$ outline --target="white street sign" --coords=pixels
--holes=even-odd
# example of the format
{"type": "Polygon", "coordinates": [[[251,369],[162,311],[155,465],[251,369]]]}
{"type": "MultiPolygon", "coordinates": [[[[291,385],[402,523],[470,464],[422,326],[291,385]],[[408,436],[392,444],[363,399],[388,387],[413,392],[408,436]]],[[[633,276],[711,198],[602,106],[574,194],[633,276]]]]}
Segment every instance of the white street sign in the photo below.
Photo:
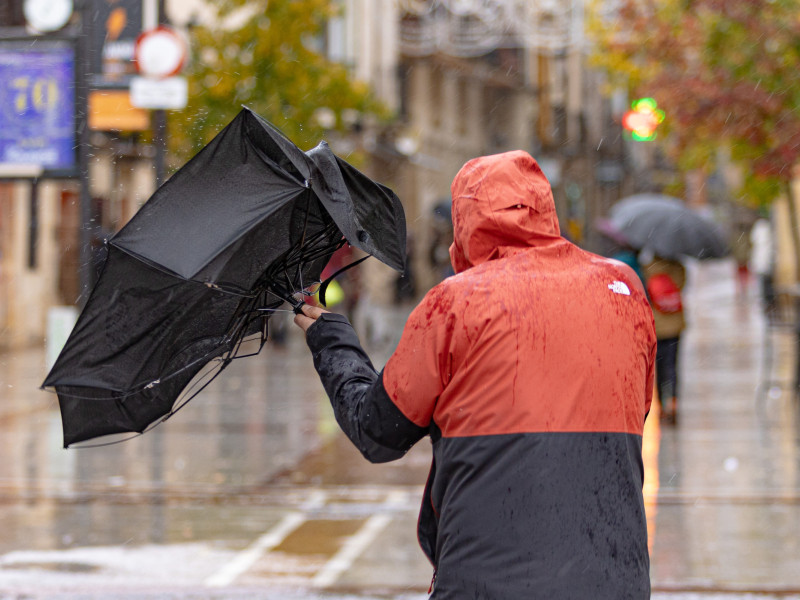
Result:
{"type": "Polygon", "coordinates": [[[145,109],[180,109],[186,106],[188,99],[188,85],[186,77],[173,77],[162,79],[143,77],[132,77],[130,84],[130,98],[132,106],[145,109]]]}
{"type": "Polygon", "coordinates": [[[150,30],[144,31],[137,39],[134,50],[134,56],[139,73],[148,77],[165,78],[177,75],[183,67],[187,54],[187,47],[184,39],[178,32],[167,26],[162,25],[150,30]]]}

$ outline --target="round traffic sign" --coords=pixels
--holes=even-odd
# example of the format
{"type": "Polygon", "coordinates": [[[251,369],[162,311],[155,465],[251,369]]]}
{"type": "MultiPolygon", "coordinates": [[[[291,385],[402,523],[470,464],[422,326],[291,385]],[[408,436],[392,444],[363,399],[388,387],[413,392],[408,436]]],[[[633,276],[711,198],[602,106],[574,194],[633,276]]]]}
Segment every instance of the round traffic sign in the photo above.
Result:
{"type": "Polygon", "coordinates": [[[185,40],[173,29],[164,25],[142,32],[136,40],[134,51],[134,58],[138,72],[147,77],[160,78],[170,77],[180,72],[186,60],[187,50],[185,40]]]}

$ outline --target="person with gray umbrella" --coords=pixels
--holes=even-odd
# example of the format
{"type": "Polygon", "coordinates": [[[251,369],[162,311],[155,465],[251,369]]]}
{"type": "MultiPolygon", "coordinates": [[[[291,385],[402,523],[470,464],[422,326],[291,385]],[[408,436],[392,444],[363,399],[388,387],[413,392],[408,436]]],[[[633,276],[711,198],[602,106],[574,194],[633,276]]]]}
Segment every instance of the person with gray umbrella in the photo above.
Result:
{"type": "Polygon", "coordinates": [[[624,198],[613,206],[607,219],[602,219],[605,230],[612,229],[636,250],[649,251],[656,255],[678,261],[683,257],[690,257],[703,260],[725,257],[730,253],[727,237],[717,223],[705,214],[691,208],[678,198],[661,194],[641,193],[624,198]]]}
{"type": "Polygon", "coordinates": [[[686,284],[686,272],[681,260],[686,257],[702,260],[726,257],[730,252],[726,237],[719,225],[706,215],[689,207],[679,198],[657,193],[640,193],[621,199],[611,209],[608,217],[597,220],[596,229],[611,239],[620,240],[643,255],[653,256],[651,260],[644,259],[644,280],[654,316],[657,341],[656,376],[662,421],[672,424],[676,423],[679,391],[679,356],[680,338],[687,324],[680,292],[686,284]]]}

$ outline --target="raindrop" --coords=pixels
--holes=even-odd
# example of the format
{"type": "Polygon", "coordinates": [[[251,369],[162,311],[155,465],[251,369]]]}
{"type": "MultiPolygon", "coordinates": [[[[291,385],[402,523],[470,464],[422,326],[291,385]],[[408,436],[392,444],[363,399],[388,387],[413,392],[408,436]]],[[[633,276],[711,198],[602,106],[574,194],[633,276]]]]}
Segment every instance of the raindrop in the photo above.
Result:
{"type": "Polygon", "coordinates": [[[235,44],[229,44],[223,51],[225,58],[229,60],[233,60],[237,58],[240,52],[239,46],[235,44]]]}
{"type": "Polygon", "coordinates": [[[778,52],[780,49],[780,45],[777,40],[773,39],[768,39],[765,44],[765,49],[772,53],[778,52]]]}
{"type": "Polygon", "coordinates": [[[739,460],[735,457],[729,457],[724,460],[723,467],[727,472],[733,472],[737,470],[739,466],[739,460]]]}

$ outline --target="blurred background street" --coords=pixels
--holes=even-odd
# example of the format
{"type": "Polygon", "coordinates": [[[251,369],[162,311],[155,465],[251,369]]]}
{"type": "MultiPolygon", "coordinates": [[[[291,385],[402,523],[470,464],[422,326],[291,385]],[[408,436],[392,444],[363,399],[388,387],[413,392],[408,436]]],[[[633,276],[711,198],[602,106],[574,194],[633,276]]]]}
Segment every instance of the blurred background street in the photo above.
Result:
{"type": "MultiPolygon", "coordinates": [[[[396,464],[368,465],[340,434],[302,338],[287,311],[270,317],[271,338],[258,356],[234,361],[225,373],[167,422],[117,445],[64,450],[57,395],[39,389],[98,279],[110,241],[155,193],[246,106],[307,151],[325,140],[335,154],[398,194],[407,224],[407,266],[401,274],[373,258],[340,276],[328,290],[332,307],[350,316],[378,368],[388,358],[410,309],[435,284],[452,274],[448,249],[452,240],[450,182],[465,162],[475,157],[523,148],[534,156],[550,182],[563,235],[581,247],[605,256],[627,254],[638,267],[653,257],[652,234],[671,230],[645,227],[640,245],[607,229],[626,197],[663,193],[719,235],[719,255],[676,251],[689,270],[684,296],[688,326],[681,335],[680,400],[676,425],[661,421],[655,403],[644,435],[645,487],[654,598],[689,600],[800,599],[800,400],[797,393],[800,335],[800,77],[800,0],[657,0],[113,0],[1,0],[0,5],[0,453],[0,600],[323,599],[422,600],[433,575],[415,536],[418,508],[431,457],[427,439],[396,464]]],[[[363,254],[347,244],[331,259],[324,276],[363,254]]],[[[187,249],[190,236],[204,236],[218,224],[210,221],[206,232],[176,231],[170,249],[187,249]]],[[[242,211],[237,193],[219,198],[220,213],[242,211]]]]}
{"type": "MultiPolygon", "coordinates": [[[[384,465],[368,465],[338,431],[301,336],[291,329],[284,348],[269,344],[259,356],[236,361],[224,375],[174,417],[147,434],[114,446],[63,450],[55,395],[37,390],[46,370],[41,350],[0,355],[2,465],[0,477],[0,598],[62,599],[249,598],[384,598],[423,599],[432,573],[415,539],[417,511],[429,463],[429,441],[423,440],[401,461],[384,465]]],[[[737,294],[731,260],[691,263],[686,300],[689,323],[681,362],[683,389],[678,425],[665,425],[651,412],[644,437],[645,495],[650,539],[654,598],[800,598],[800,435],[797,397],[775,385],[759,394],[765,325],[753,287],[745,297],[737,294]]],[[[786,335],[778,334],[774,343],[784,347],[770,380],[790,382],[794,358],[786,335]]],[[[399,316],[392,330],[395,335],[403,321],[399,316]]],[[[385,352],[374,350],[378,365],[385,352]]]]}

